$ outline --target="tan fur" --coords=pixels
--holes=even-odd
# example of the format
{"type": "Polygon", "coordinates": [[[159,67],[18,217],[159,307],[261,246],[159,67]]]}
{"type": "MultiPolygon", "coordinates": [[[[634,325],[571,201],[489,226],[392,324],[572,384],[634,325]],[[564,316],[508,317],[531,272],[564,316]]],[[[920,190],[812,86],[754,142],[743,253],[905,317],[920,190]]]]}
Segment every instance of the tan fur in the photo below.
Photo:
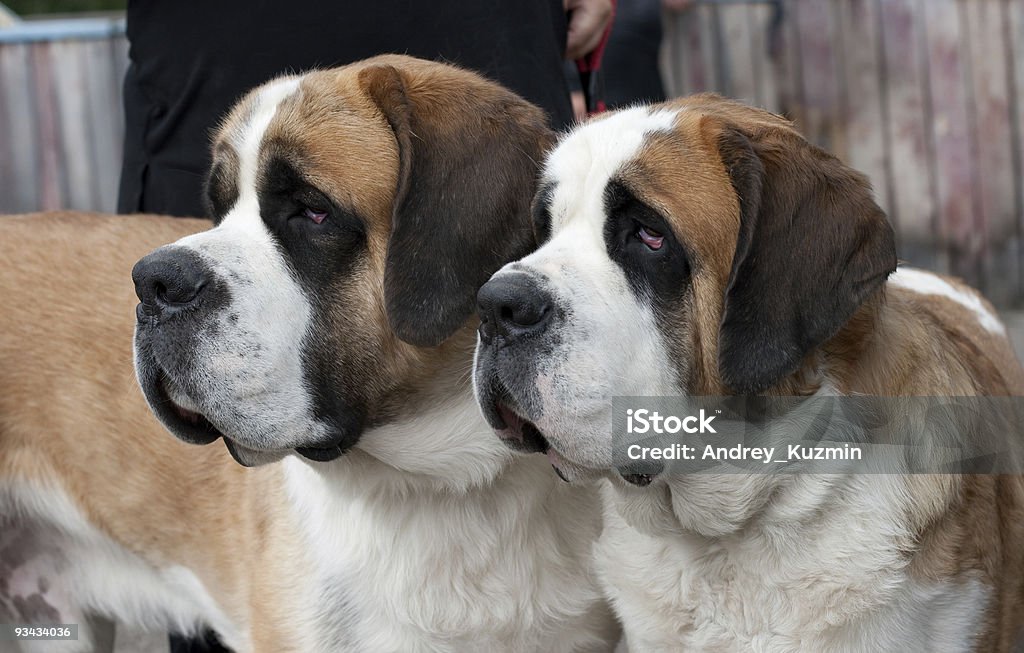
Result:
{"type": "MultiPolygon", "coordinates": [[[[1024,396],[1024,373],[1007,338],[984,330],[973,313],[951,299],[888,287],[883,301],[869,304],[859,320],[875,327],[866,331],[855,322],[826,347],[826,359],[837,377],[844,380],[841,392],[897,396],[1024,396]],[[843,355],[853,340],[860,346],[859,356],[853,358],[843,355]]],[[[977,572],[994,593],[986,614],[986,627],[979,637],[977,651],[1011,651],[1024,632],[1024,477],[1008,475],[934,476],[913,476],[911,486],[922,512],[909,516],[918,536],[916,554],[910,559],[910,575],[928,581],[953,579],[977,572]]],[[[965,292],[975,292],[958,280],[946,278],[947,282],[965,292]]],[[[982,300],[987,308],[995,314],[989,302],[982,300]]]]}
{"type": "Polygon", "coordinates": [[[192,447],[169,436],[147,407],[131,371],[134,295],[130,272],[136,260],[156,247],[210,226],[207,221],[149,216],[107,216],[69,212],[0,218],[0,302],[17,310],[0,310],[0,479],[64,491],[93,526],[154,566],[183,565],[195,571],[213,597],[239,621],[250,625],[255,649],[269,651],[296,650],[302,634],[288,630],[295,621],[282,614],[290,587],[282,582],[302,567],[301,550],[291,539],[288,513],[284,508],[279,467],[248,469],[238,466],[223,447],[192,447]],[[226,500],[236,509],[223,510],[226,500]]]}

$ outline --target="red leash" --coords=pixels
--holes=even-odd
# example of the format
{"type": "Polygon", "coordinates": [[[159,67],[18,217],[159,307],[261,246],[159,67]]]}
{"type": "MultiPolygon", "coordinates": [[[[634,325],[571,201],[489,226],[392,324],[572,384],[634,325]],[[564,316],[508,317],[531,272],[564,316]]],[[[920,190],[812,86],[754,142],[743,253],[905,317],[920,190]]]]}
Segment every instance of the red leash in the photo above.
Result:
{"type": "Polygon", "coordinates": [[[607,108],[604,97],[604,88],[601,67],[602,60],[610,35],[615,16],[616,0],[612,0],[612,15],[600,41],[595,49],[582,58],[576,60],[576,66],[580,76],[583,95],[588,115],[604,112],[607,108]]]}

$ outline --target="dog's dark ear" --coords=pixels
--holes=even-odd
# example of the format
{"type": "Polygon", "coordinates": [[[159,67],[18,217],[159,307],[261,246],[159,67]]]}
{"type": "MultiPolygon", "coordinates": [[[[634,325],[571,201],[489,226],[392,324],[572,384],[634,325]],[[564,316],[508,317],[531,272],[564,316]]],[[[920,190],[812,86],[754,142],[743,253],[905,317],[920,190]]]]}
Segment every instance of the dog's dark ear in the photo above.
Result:
{"type": "Polygon", "coordinates": [[[536,185],[539,162],[553,138],[542,111],[509,91],[474,74],[448,66],[418,62],[413,69],[378,64],[360,72],[360,84],[390,124],[398,144],[400,166],[384,280],[387,318],[400,339],[421,346],[437,346],[454,332],[473,312],[477,290],[504,264],[526,255],[536,246],[530,219],[530,204],[536,185]]]}
{"type": "Polygon", "coordinates": [[[737,127],[725,127],[718,135],[718,148],[739,200],[741,217],[739,235],[726,293],[719,339],[719,369],[723,382],[737,393],[755,393],[763,391],[797,369],[811,351],[835,335],[896,267],[894,233],[882,210],[876,205],[867,179],[786,127],[760,127],[746,131],[737,127]]]}

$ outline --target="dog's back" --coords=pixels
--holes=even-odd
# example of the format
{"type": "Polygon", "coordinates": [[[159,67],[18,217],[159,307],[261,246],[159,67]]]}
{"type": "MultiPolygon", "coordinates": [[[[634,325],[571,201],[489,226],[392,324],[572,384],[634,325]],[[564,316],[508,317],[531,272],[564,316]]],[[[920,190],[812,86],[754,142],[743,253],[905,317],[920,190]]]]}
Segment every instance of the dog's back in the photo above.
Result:
{"type": "MultiPolygon", "coordinates": [[[[273,545],[265,524],[250,523],[254,514],[286,523],[278,511],[280,497],[266,488],[276,488],[275,469],[247,471],[235,464],[223,448],[194,448],[171,437],[153,416],[137,387],[132,364],[132,336],[135,320],[131,269],[137,259],[158,246],[209,227],[205,220],[144,216],[111,216],[67,212],[0,217],[0,448],[0,602],[0,621],[80,623],[79,641],[57,650],[89,650],[86,614],[96,611],[146,627],[189,632],[202,621],[245,622],[251,615],[219,615],[218,604],[246,605],[259,612],[258,579],[252,568],[256,549],[273,545]]],[[[272,642],[265,650],[283,650],[284,642],[272,642]]]]}

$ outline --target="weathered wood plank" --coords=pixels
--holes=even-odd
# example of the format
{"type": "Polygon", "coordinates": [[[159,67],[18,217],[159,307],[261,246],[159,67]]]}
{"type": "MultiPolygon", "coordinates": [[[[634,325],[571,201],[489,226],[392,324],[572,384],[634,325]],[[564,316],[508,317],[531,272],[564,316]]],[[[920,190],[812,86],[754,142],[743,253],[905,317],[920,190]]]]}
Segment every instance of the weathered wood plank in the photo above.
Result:
{"type": "Polygon", "coordinates": [[[685,15],[690,12],[679,12],[663,10],[662,16],[663,36],[663,43],[659,54],[663,80],[667,97],[680,97],[687,94],[687,88],[683,63],[684,59],[685,28],[684,21],[689,20],[685,15]]]}
{"type": "Polygon", "coordinates": [[[0,213],[17,213],[35,210],[39,207],[38,188],[38,175],[40,164],[40,147],[36,138],[35,113],[33,101],[32,71],[30,66],[29,45],[19,44],[0,47],[0,88],[4,89],[0,97],[0,174],[0,213]]]}
{"type": "MultiPolygon", "coordinates": [[[[1011,152],[1013,156],[1015,187],[1015,207],[1017,230],[1019,234],[1024,234],[1024,3],[1020,0],[1012,0],[1004,5],[1005,16],[1003,21],[1005,33],[1004,43],[1008,77],[1008,96],[1010,101],[1011,123],[1011,152]]],[[[1017,295],[1014,299],[1018,305],[1024,302],[1024,260],[1020,264],[1017,295]]],[[[1024,259],[1024,250],[1018,254],[1024,259]]],[[[1020,246],[1024,249],[1024,243],[1020,246]]]]}
{"type": "Polygon", "coordinates": [[[121,78],[115,78],[115,67],[112,63],[113,50],[109,41],[94,40],[82,43],[83,55],[89,77],[87,104],[93,127],[91,140],[92,148],[91,156],[95,172],[91,185],[94,199],[91,209],[109,212],[116,210],[116,198],[120,173],[124,127],[122,117],[120,94],[121,78]]]}
{"type": "Polygon", "coordinates": [[[832,13],[836,4],[810,0],[795,0],[792,5],[800,7],[795,17],[797,25],[802,72],[801,76],[803,109],[800,127],[811,141],[845,159],[844,111],[841,105],[838,80],[839,69],[835,23],[832,13]]]}
{"type": "Polygon", "coordinates": [[[1014,205],[1015,184],[1021,181],[1013,178],[1013,161],[1009,136],[1011,121],[1009,106],[1001,0],[972,0],[963,4],[970,60],[972,112],[975,123],[979,175],[976,182],[980,189],[981,225],[983,240],[977,252],[982,269],[985,290],[1000,303],[1017,294],[1020,244],[1014,205]]]}
{"type": "Polygon", "coordinates": [[[750,31],[750,48],[755,86],[755,101],[757,105],[777,113],[781,111],[781,104],[779,94],[781,67],[779,62],[781,53],[777,43],[772,42],[773,32],[774,8],[765,4],[756,4],[748,7],[746,12],[750,31]]]}
{"type": "Polygon", "coordinates": [[[803,61],[799,25],[799,15],[802,4],[799,0],[786,0],[784,7],[785,12],[778,36],[779,58],[779,101],[781,113],[800,125],[805,123],[804,111],[806,104],[803,95],[803,61]]]}
{"type": "Polygon", "coordinates": [[[52,63],[50,55],[51,44],[43,42],[31,44],[29,57],[31,66],[34,103],[37,119],[36,145],[40,151],[37,183],[39,190],[39,209],[44,210],[54,210],[60,208],[64,202],[61,186],[60,158],[62,152],[59,128],[58,109],[54,95],[52,63]]]}
{"type": "Polygon", "coordinates": [[[978,216],[977,207],[980,197],[975,181],[976,173],[971,153],[971,129],[968,117],[969,91],[967,87],[969,63],[962,46],[963,37],[957,0],[926,0],[921,7],[926,31],[930,96],[932,111],[932,137],[933,168],[936,180],[935,186],[938,242],[936,246],[937,259],[942,268],[958,275],[978,278],[979,271],[974,266],[974,253],[980,245],[979,229],[975,222],[978,216]]]}
{"type": "Polygon", "coordinates": [[[83,44],[79,42],[58,41],[50,44],[50,69],[61,143],[60,170],[63,200],[60,208],[87,210],[96,207],[98,198],[94,196],[92,183],[97,171],[91,156],[94,149],[92,138],[97,116],[92,116],[88,109],[87,99],[92,81],[90,73],[85,67],[83,57],[83,44]]]}
{"type": "Polygon", "coordinates": [[[845,159],[848,164],[868,175],[874,188],[876,201],[888,213],[895,191],[891,182],[891,173],[886,156],[887,148],[885,123],[886,117],[879,60],[880,42],[877,6],[873,0],[851,0],[838,3],[838,41],[842,51],[841,93],[846,119],[846,146],[845,159]]]}
{"type": "Polygon", "coordinates": [[[754,105],[759,103],[756,74],[757,69],[755,61],[760,55],[754,50],[755,44],[752,32],[752,25],[748,15],[750,8],[743,4],[723,6],[719,11],[720,22],[722,26],[725,46],[720,52],[719,65],[726,72],[722,77],[721,93],[754,105]]]}
{"type": "Polygon", "coordinates": [[[715,70],[713,24],[711,20],[711,7],[700,6],[682,12],[685,18],[684,64],[686,77],[685,83],[687,94],[717,90],[718,85],[715,76],[715,70]]]}
{"type": "Polygon", "coordinates": [[[880,21],[882,40],[882,72],[888,119],[886,126],[895,195],[889,213],[899,231],[901,251],[912,262],[927,267],[934,266],[936,242],[932,171],[929,160],[930,127],[920,61],[921,43],[921,26],[916,20],[915,3],[911,0],[879,0],[880,21]]]}

